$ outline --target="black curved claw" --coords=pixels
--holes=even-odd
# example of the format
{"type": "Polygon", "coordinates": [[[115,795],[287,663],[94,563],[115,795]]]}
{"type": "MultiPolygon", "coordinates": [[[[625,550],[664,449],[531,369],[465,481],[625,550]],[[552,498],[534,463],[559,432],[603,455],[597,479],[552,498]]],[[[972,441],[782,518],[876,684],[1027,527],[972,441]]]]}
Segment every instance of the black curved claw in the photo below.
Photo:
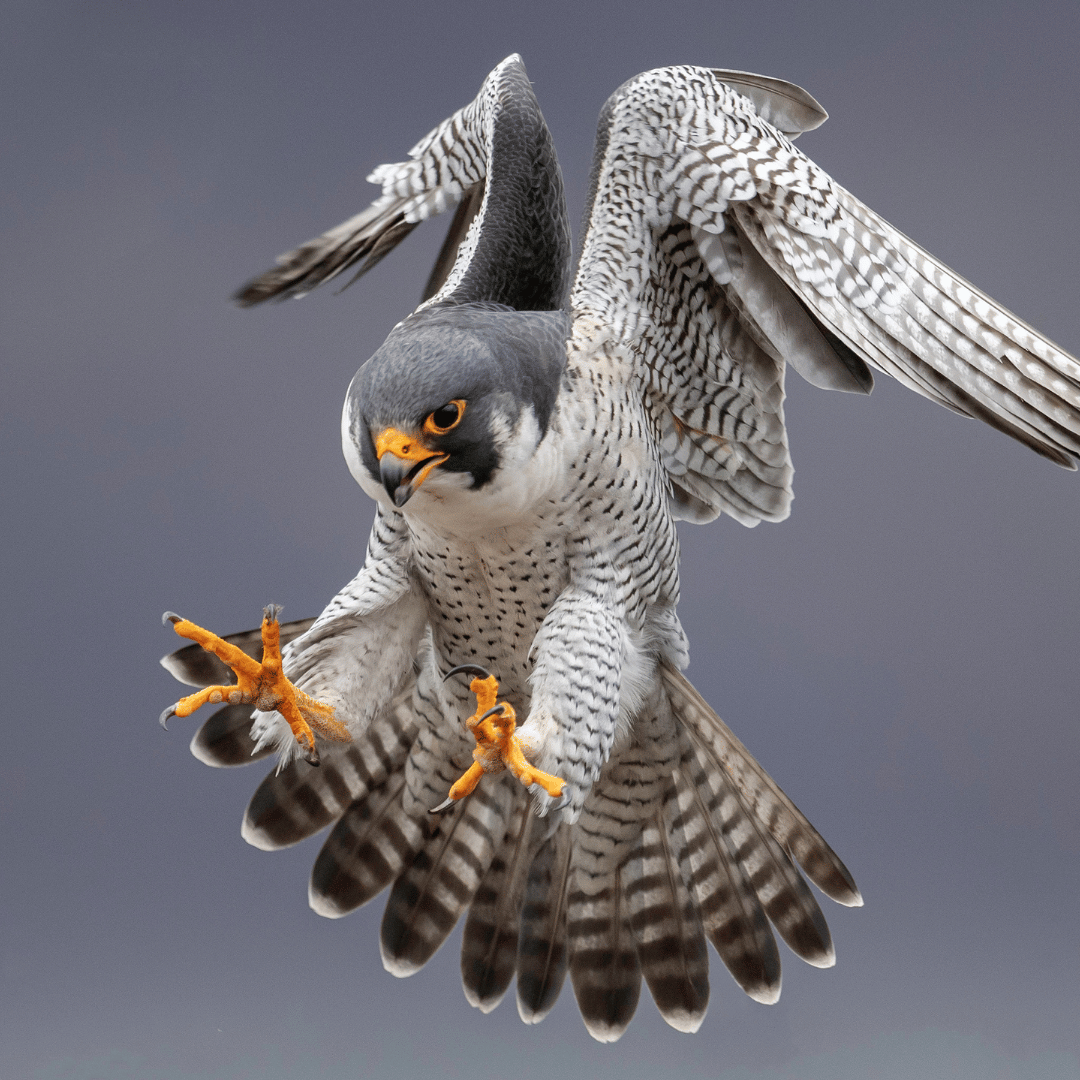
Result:
{"type": "Polygon", "coordinates": [[[283,606],[276,604],[270,604],[263,608],[264,619],[272,622],[279,621],[280,614],[283,610],[283,606]]]}
{"type": "Polygon", "coordinates": [[[438,814],[455,805],[455,800],[448,797],[444,802],[429,810],[429,814],[438,814]]]}
{"type": "Polygon", "coordinates": [[[159,722],[162,727],[167,730],[167,723],[168,719],[176,714],[177,708],[175,704],[166,708],[160,715],[159,722]]]}
{"type": "Polygon", "coordinates": [[[497,713],[499,714],[504,713],[505,703],[498,703],[490,709],[485,712],[479,719],[478,723],[497,713]]]}
{"type": "Polygon", "coordinates": [[[486,679],[491,677],[490,673],[481,666],[472,664],[463,664],[453,668],[444,676],[443,681],[446,681],[453,676],[459,674],[469,674],[481,679],[486,679]]]}
{"type": "Polygon", "coordinates": [[[317,747],[313,746],[309,751],[304,751],[302,754],[303,758],[313,767],[320,767],[320,758],[317,747]]]}
{"type": "Polygon", "coordinates": [[[167,611],[163,613],[162,620],[163,625],[175,624],[182,621],[182,617],[171,611],[167,611]]]}

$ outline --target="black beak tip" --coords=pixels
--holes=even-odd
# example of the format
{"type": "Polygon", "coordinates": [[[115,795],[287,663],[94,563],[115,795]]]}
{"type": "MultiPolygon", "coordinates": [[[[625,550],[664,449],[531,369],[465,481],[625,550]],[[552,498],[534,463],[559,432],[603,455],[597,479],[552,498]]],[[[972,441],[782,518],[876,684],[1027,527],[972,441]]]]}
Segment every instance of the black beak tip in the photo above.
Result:
{"type": "Polygon", "coordinates": [[[380,479],[389,497],[395,506],[399,508],[405,504],[411,496],[413,489],[410,480],[410,473],[413,463],[398,458],[391,453],[386,452],[379,461],[379,467],[380,479]]]}

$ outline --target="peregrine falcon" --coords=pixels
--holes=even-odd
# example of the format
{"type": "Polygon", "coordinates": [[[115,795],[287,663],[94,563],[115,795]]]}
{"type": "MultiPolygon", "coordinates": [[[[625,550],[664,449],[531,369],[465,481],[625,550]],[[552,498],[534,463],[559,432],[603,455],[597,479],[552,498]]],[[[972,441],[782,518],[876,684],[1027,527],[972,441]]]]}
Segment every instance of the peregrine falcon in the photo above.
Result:
{"type": "Polygon", "coordinates": [[[793,493],[783,406],[786,365],[819,388],[869,394],[874,367],[955,412],[983,420],[1068,469],[1080,454],[1080,364],[883,221],[792,146],[827,115],[799,86],[743,72],[674,66],[637,75],[613,93],[601,112],[581,243],[575,269],[559,164],[520,57],[510,56],[490,74],[475,98],[419,142],[404,163],[380,165],[369,177],[383,193],[368,209],[289,254],[237,294],[241,305],[300,295],[352,267],[361,276],[426,218],[456,208],[421,302],[355,375],[343,404],[342,439],[349,470],[378,507],[363,568],[314,621],[282,624],[271,606],[260,630],[223,639],[171,614],[176,631],[196,642],[163,661],[179,679],[204,688],[163,714],[185,716],[207,700],[223,703],[192,741],[195,756],[220,767],[279,753],[247,809],[242,836],[261,849],[283,848],[332,825],[310,875],[310,906],[338,918],[390,888],[380,934],[384,966],[399,977],[420,969],[465,914],[461,967],[467,1000],[485,1012],[498,1005],[516,974],[519,1014],[533,1024],[550,1012],[568,972],[587,1030],[602,1042],[619,1038],[635,1012],[643,977],[665,1021],[683,1031],[697,1030],[707,1010],[709,941],[744,992],[765,1003],[780,995],[780,960],[772,928],[802,960],[823,968],[835,962],[829,930],[804,876],[839,904],[862,904],[852,876],[806,818],[682,675],[689,653],[679,619],[678,519],[706,523],[724,512],[746,526],[787,517],[793,493]]]}

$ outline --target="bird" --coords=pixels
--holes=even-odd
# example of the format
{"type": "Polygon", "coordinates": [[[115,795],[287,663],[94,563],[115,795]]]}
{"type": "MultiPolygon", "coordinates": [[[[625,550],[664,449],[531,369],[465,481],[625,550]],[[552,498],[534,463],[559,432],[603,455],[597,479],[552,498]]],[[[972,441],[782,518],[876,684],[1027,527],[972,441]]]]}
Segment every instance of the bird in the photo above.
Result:
{"type": "Polygon", "coordinates": [[[863,904],[852,873],[686,677],[690,648],[679,621],[678,519],[703,524],[724,514],[749,527],[789,516],[793,473],[783,413],[787,367],[818,388],[867,395],[879,371],[960,415],[980,419],[1069,470],[1080,456],[1080,364],[883,220],[793,145],[828,116],[809,92],[779,78],[685,65],[643,72],[614,91],[600,113],[581,241],[575,259],[558,158],[520,56],[513,54],[491,71],[475,97],[415,145],[404,162],[380,165],[368,177],[383,193],[363,212],[289,253],[235,295],[242,307],[299,296],[351,269],[359,279],[425,220],[452,209],[451,225],[417,307],[354,376],[340,421],[344,456],[356,483],[378,504],[363,567],[316,618],[283,623],[272,604],[258,629],[221,638],[170,612],[165,620],[193,643],[162,660],[179,680],[204,688],[162,714],[185,716],[207,700],[223,704],[194,735],[192,753],[214,767],[279,757],[247,806],[241,835],[259,849],[284,848],[331,827],[310,873],[309,902],[319,915],[341,917],[389,889],[379,937],[384,968],[400,977],[421,969],[464,916],[461,975],[468,1002],[488,1013],[515,982],[520,1018],[536,1024],[552,1010],[568,974],[587,1031],[603,1043],[619,1039],[635,1014],[643,980],[665,1022],[683,1032],[698,1030],[709,1005],[709,944],[748,996],[769,1004],[781,993],[781,960],[773,930],[806,963],[831,967],[836,949],[810,883],[842,906],[863,904]]]}

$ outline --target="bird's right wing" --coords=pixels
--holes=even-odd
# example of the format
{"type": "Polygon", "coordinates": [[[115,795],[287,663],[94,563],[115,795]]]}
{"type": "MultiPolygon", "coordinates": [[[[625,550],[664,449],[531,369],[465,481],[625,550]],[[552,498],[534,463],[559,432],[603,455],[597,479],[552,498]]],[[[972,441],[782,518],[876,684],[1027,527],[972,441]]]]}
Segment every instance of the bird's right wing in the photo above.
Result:
{"type": "Polygon", "coordinates": [[[556,310],[563,305],[569,280],[570,236],[561,176],[552,141],[519,55],[508,57],[487,76],[476,98],[443,122],[413,147],[406,162],[379,165],[367,179],[382,186],[383,195],[361,213],[277,259],[278,265],[247,283],[234,297],[242,306],[302,295],[356,266],[351,283],[368,271],[423,221],[456,206],[456,211],[421,302],[495,302],[520,310],[556,310]]]}

